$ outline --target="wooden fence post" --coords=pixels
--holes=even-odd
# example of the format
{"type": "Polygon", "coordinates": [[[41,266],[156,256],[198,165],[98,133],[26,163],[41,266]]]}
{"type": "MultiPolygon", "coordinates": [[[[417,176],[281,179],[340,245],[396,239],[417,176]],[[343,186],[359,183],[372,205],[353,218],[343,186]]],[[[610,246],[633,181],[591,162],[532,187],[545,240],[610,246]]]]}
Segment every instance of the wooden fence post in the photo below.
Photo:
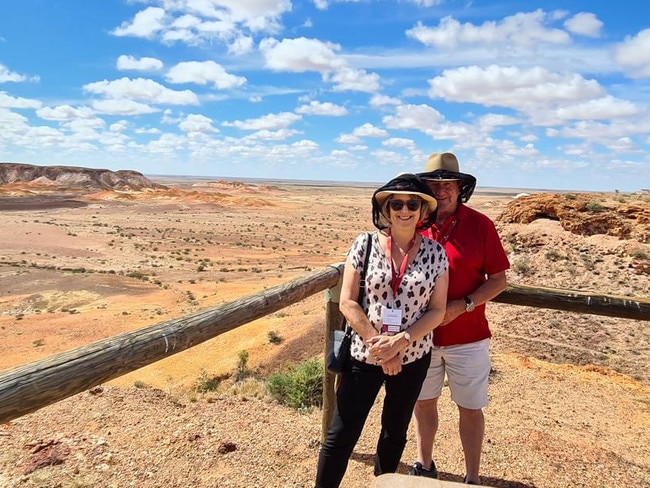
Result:
{"type": "Polygon", "coordinates": [[[326,365],[326,357],[329,343],[331,339],[332,333],[335,329],[342,329],[345,320],[339,309],[339,302],[343,273],[344,263],[340,263],[335,265],[339,271],[339,281],[334,287],[330,288],[325,291],[326,299],[326,321],[324,357],[323,394],[322,435],[322,441],[324,441],[334,411],[335,397],[335,384],[337,376],[328,371],[326,365]]]}

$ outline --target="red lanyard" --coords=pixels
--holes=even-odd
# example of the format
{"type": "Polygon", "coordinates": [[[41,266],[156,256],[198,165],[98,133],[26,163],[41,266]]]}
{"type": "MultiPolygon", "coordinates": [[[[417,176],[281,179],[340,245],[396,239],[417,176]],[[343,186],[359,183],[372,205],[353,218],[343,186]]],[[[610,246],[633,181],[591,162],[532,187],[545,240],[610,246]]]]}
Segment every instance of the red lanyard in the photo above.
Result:
{"type": "Polygon", "coordinates": [[[398,290],[403,278],[407,267],[409,254],[410,251],[414,245],[416,237],[415,234],[410,242],[407,250],[404,255],[400,266],[399,271],[393,268],[392,251],[392,236],[389,234],[387,241],[388,256],[391,266],[391,284],[394,296],[396,296],[398,290]]]}
{"type": "Polygon", "coordinates": [[[443,247],[449,239],[456,224],[457,224],[458,220],[455,216],[451,221],[447,219],[442,226],[438,230],[436,225],[435,236],[434,234],[434,230],[435,229],[431,228],[431,232],[433,239],[440,243],[443,247]]]}

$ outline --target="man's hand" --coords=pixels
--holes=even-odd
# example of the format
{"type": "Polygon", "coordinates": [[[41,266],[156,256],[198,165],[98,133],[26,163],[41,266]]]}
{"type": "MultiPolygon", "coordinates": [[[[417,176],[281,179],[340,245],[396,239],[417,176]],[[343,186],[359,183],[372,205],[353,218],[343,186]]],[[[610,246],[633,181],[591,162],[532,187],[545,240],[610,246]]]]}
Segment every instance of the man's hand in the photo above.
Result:
{"type": "Polygon", "coordinates": [[[444,326],[446,325],[462,314],[466,312],[466,302],[462,299],[457,300],[452,300],[448,302],[444,318],[440,326],[444,326]]]}

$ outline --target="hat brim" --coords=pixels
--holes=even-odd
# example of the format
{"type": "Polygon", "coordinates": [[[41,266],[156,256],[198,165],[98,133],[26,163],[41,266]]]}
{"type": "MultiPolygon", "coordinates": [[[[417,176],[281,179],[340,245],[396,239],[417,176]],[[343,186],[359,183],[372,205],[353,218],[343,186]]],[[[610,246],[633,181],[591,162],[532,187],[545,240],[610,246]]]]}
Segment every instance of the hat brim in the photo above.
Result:
{"type": "Polygon", "coordinates": [[[450,171],[446,170],[438,169],[433,171],[428,172],[418,173],[417,176],[426,181],[476,181],[475,177],[471,175],[463,173],[450,171]]]}
{"type": "Polygon", "coordinates": [[[375,197],[380,206],[383,206],[386,200],[392,195],[414,195],[427,202],[429,206],[430,211],[436,210],[437,206],[437,202],[434,197],[423,193],[412,191],[402,191],[396,190],[394,191],[381,191],[376,193],[375,197]]]}
{"type": "Polygon", "coordinates": [[[425,182],[430,181],[460,181],[460,201],[466,203],[472,195],[476,186],[476,178],[471,175],[463,173],[438,169],[430,172],[420,173],[416,175],[425,182]]]}

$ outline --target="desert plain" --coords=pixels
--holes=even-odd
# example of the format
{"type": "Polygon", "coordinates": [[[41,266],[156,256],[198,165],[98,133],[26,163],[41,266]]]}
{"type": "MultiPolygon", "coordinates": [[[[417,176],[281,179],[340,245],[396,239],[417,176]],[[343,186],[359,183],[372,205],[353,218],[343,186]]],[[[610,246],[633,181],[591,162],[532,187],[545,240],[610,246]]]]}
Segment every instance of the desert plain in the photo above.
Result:
{"type": "MultiPolygon", "coordinates": [[[[192,178],[154,177],[168,189],[143,191],[77,191],[16,185],[0,188],[0,372],[119,334],[220,305],[344,260],[349,244],[358,233],[373,229],[370,216],[371,187],[317,183],[249,182],[192,178]]],[[[237,366],[241,351],[248,352],[248,366],[262,375],[323,353],[325,298],[319,293],[299,303],[73,397],[0,426],[0,486],[311,486],[320,438],[320,410],[298,413],[276,404],[255,390],[199,396],[194,390],[199,378],[229,375],[237,366]],[[58,460],[32,469],[40,459],[58,460]]],[[[650,486],[650,332],[648,322],[494,303],[488,305],[494,363],[483,470],[485,485],[509,487],[650,486]]],[[[499,219],[518,194],[529,189],[478,189],[468,204],[494,219],[512,264],[507,277],[513,283],[645,298],[650,297],[650,245],[646,239],[648,222],[639,221],[640,232],[626,238],[604,234],[582,235],[565,230],[556,219],[539,218],[527,223],[512,223],[499,219]]],[[[455,413],[447,397],[436,450],[442,479],[461,481],[463,472],[455,426],[455,413]]],[[[344,487],[367,487],[372,477],[372,451],[378,429],[378,405],[351,461],[344,487]]],[[[602,209],[630,202],[648,209],[649,196],[596,193],[586,196],[602,209]]],[[[413,462],[414,440],[411,434],[403,462],[413,462]]]]}

